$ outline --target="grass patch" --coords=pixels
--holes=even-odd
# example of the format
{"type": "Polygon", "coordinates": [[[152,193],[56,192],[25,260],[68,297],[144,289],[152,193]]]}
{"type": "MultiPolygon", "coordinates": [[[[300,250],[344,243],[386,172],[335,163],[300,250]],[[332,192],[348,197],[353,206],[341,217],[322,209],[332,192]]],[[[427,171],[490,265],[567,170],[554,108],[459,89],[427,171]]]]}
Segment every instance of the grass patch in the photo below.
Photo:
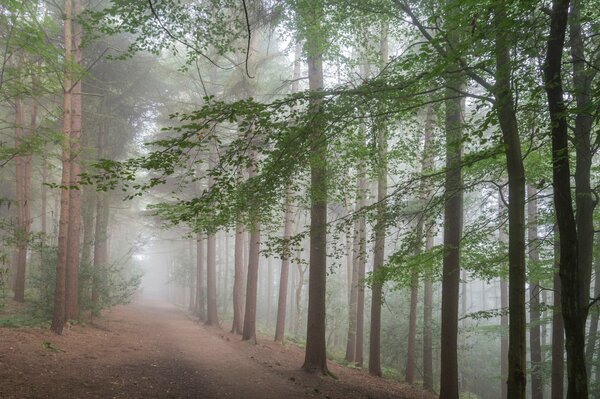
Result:
{"type": "Polygon", "coordinates": [[[10,314],[8,315],[0,315],[0,327],[9,328],[49,328],[50,324],[48,320],[41,319],[27,314],[10,314]]]}

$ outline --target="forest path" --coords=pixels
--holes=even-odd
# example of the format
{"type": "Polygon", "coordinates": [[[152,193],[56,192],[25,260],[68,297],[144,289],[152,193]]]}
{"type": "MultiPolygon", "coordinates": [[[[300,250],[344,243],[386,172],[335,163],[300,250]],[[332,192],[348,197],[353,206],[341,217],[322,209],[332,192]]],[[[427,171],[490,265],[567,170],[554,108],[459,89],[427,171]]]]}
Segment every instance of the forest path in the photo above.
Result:
{"type": "Polygon", "coordinates": [[[145,301],[114,309],[98,322],[97,326],[71,326],[61,337],[42,329],[0,329],[0,398],[247,398],[251,399],[339,398],[431,398],[432,396],[418,389],[371,377],[363,372],[332,365],[333,371],[339,375],[339,380],[307,374],[300,369],[303,351],[292,345],[283,346],[266,341],[253,345],[240,341],[239,336],[200,324],[172,305],[157,301],[145,301]]]}

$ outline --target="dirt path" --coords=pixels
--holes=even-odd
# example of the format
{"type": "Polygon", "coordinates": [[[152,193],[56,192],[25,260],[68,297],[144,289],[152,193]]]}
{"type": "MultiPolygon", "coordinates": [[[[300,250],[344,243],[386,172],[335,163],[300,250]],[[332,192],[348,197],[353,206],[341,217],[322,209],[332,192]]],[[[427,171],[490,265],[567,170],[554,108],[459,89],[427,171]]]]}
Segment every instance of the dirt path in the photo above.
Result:
{"type": "Polygon", "coordinates": [[[302,350],[291,345],[282,346],[265,340],[257,345],[240,342],[239,337],[195,322],[175,307],[162,302],[144,302],[118,308],[108,314],[98,326],[73,326],[61,337],[41,329],[0,329],[0,398],[242,398],[272,399],[319,398],[434,398],[420,390],[369,376],[365,373],[335,365],[330,366],[338,376],[339,380],[307,374],[299,369],[302,361],[302,350]]]}

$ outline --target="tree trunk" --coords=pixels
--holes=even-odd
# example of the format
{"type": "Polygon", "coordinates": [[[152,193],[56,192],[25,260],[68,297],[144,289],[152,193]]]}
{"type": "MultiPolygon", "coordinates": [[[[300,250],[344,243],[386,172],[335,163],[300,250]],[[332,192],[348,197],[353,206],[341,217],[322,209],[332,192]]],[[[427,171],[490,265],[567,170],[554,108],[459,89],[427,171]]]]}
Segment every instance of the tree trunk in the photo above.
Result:
{"type": "MultiPolygon", "coordinates": [[[[310,213],[311,217],[310,226],[309,280],[308,297],[308,313],[305,358],[302,368],[307,371],[328,374],[326,352],[326,331],[325,326],[326,314],[327,222],[327,142],[320,119],[321,99],[311,98],[309,108],[314,117],[309,127],[309,136],[311,152],[310,161],[310,213]]],[[[309,9],[304,9],[302,17],[311,28],[306,38],[305,49],[308,55],[308,65],[309,89],[314,92],[322,91],[323,84],[322,39],[320,21],[321,17],[319,7],[314,6],[309,9]]]]}
{"type": "MultiPolygon", "coordinates": [[[[377,174],[377,219],[375,227],[375,236],[373,270],[374,275],[383,266],[385,257],[386,215],[386,204],[385,199],[387,195],[387,137],[385,123],[379,119],[376,130],[377,162],[376,172],[377,174]]],[[[382,292],[382,283],[376,280],[372,284],[372,294],[370,328],[369,363],[369,371],[371,375],[381,376],[380,353],[380,348],[382,292]]],[[[384,25],[382,31],[382,35],[380,43],[380,55],[383,65],[387,64],[388,58],[388,26],[384,25]]]]}
{"type": "Polygon", "coordinates": [[[267,295],[266,323],[267,329],[271,329],[272,319],[272,313],[273,279],[273,272],[272,259],[268,257],[267,262],[267,287],[266,291],[267,295]]]}
{"type": "Polygon", "coordinates": [[[25,231],[25,218],[24,179],[24,160],[21,151],[21,147],[23,135],[23,117],[22,106],[20,98],[14,99],[15,117],[15,150],[17,155],[15,157],[15,168],[17,207],[17,226],[15,230],[15,234],[17,243],[16,268],[16,274],[14,282],[14,300],[18,302],[24,302],[26,264],[27,246],[27,239],[25,231]]]}
{"type": "Polygon", "coordinates": [[[59,225],[57,259],[56,264],[53,318],[51,328],[56,334],[62,334],[65,320],[65,298],[66,284],[69,219],[69,191],[67,187],[70,183],[70,148],[71,124],[71,88],[72,82],[70,69],[72,60],[72,0],[64,0],[64,36],[65,58],[63,89],[63,128],[62,151],[62,166],[60,206],[60,216],[59,225]]]}
{"type": "Polygon", "coordinates": [[[234,274],[233,297],[233,319],[231,332],[238,334],[242,334],[243,324],[242,304],[243,284],[243,279],[244,270],[243,263],[244,241],[244,230],[241,223],[237,223],[236,227],[234,247],[234,274]]]}
{"type": "MultiPolygon", "coordinates": [[[[554,294],[553,305],[552,334],[552,354],[551,377],[551,399],[562,399],[564,391],[564,323],[561,310],[561,280],[558,272],[554,272],[553,289],[554,294]]],[[[560,243],[555,231],[554,254],[554,262],[555,270],[559,270],[560,260],[560,243]]]]}
{"type": "Polygon", "coordinates": [[[96,212],[96,221],[94,239],[93,272],[92,273],[92,292],[91,296],[92,302],[92,314],[97,315],[101,309],[100,296],[106,291],[105,270],[108,266],[108,227],[110,211],[110,198],[108,192],[97,193],[96,212]]]}
{"type": "MultiPolygon", "coordinates": [[[[423,387],[428,390],[433,391],[433,364],[432,341],[432,282],[430,273],[427,273],[424,280],[423,315],[423,387]]],[[[433,160],[432,143],[434,120],[434,114],[433,105],[428,105],[427,110],[424,132],[424,138],[423,157],[422,172],[427,173],[433,169],[433,160]]],[[[427,227],[425,238],[425,250],[430,251],[433,247],[433,229],[426,223],[425,216],[422,216],[421,223],[427,227]]],[[[423,180],[422,192],[423,198],[427,199],[430,194],[425,185],[425,180],[423,180]]]]}
{"type": "Polygon", "coordinates": [[[525,176],[522,158],[518,126],[510,79],[512,74],[510,51],[510,32],[503,28],[506,23],[506,3],[498,1],[496,5],[495,25],[496,29],[495,55],[496,59],[496,76],[495,95],[498,118],[505,147],[505,153],[508,176],[509,198],[508,204],[509,232],[509,334],[507,394],[509,398],[525,398],[526,392],[526,323],[525,300],[526,269],[525,258],[525,176]]]}
{"type": "Polygon", "coordinates": [[[283,239],[286,241],[282,257],[279,287],[278,302],[275,337],[275,342],[283,343],[285,327],[286,309],[287,302],[288,282],[290,258],[291,256],[289,242],[292,227],[293,219],[291,204],[291,193],[289,187],[286,194],[284,213],[284,226],[283,239]]]}
{"type": "Polygon", "coordinates": [[[529,185],[527,187],[529,201],[527,205],[528,219],[528,231],[530,274],[532,277],[530,283],[530,340],[531,378],[531,385],[532,399],[543,399],[543,394],[542,363],[541,340],[540,313],[539,309],[540,303],[539,295],[541,291],[539,279],[535,275],[536,266],[539,261],[537,221],[537,191],[533,186],[529,185]]]}
{"type": "Polygon", "coordinates": [[[554,203],[560,240],[560,266],[562,313],[564,319],[568,382],[567,397],[571,399],[588,397],[587,376],[585,361],[585,330],[589,298],[589,275],[591,242],[589,212],[593,207],[589,190],[589,160],[585,158],[585,133],[575,129],[576,167],[575,179],[576,189],[577,217],[575,215],[572,202],[569,157],[569,142],[567,116],[567,109],[565,104],[562,77],[562,60],[568,16],[569,0],[554,0],[550,18],[550,30],[547,42],[547,50],[544,68],[544,82],[547,95],[551,126],[552,142],[553,180],[554,203]]]}
{"type": "MultiPolygon", "coordinates": [[[[433,391],[433,351],[432,322],[433,305],[432,304],[433,291],[432,286],[432,280],[430,276],[426,276],[424,283],[424,292],[423,309],[424,313],[423,320],[423,388],[430,391],[433,391]]],[[[433,247],[434,239],[432,230],[428,229],[426,236],[425,250],[430,251],[433,247]]]]}
{"type": "Polygon", "coordinates": [[[203,235],[204,234],[198,233],[196,237],[196,275],[197,273],[196,282],[197,280],[196,286],[197,290],[196,297],[196,314],[201,321],[206,320],[206,313],[205,284],[206,284],[204,267],[205,261],[205,250],[204,252],[205,245],[203,235]]]}
{"type": "MultiPolygon", "coordinates": [[[[242,340],[247,340],[256,343],[256,322],[257,300],[258,268],[259,264],[260,241],[261,237],[260,230],[260,223],[254,222],[250,229],[249,253],[247,278],[246,295],[242,340]]],[[[251,172],[251,178],[255,172],[251,172]]]]}
{"type": "Polygon", "coordinates": [[[207,239],[207,280],[206,278],[207,286],[207,313],[206,324],[211,325],[218,326],[219,322],[217,310],[217,281],[216,258],[216,237],[214,232],[209,232],[207,239]]]}
{"type": "MultiPolygon", "coordinates": [[[[358,283],[357,306],[356,329],[355,363],[359,367],[363,367],[364,329],[364,319],[365,297],[365,288],[364,284],[366,263],[366,221],[363,215],[359,220],[359,237],[357,251],[359,255],[355,255],[355,260],[358,264],[358,283]]],[[[366,189],[366,177],[363,183],[366,189]]],[[[366,205],[366,200],[364,200],[363,206],[366,205]]]]}
{"type": "MultiPolygon", "coordinates": [[[[596,308],[592,308],[588,337],[586,352],[586,364],[590,374],[591,375],[593,360],[594,355],[596,351],[597,341],[599,314],[597,307],[596,308]]],[[[594,262],[594,271],[595,275],[594,282],[594,298],[600,298],[600,257],[596,255],[594,262]]],[[[596,237],[596,248],[600,247],[600,235],[596,237]]]]}
{"type": "MultiPolygon", "coordinates": [[[[70,174],[71,188],[69,192],[69,220],[67,262],[65,303],[65,319],[78,319],[79,315],[78,292],[78,278],[80,247],[81,203],[80,179],[81,169],[80,165],[81,137],[81,116],[82,110],[81,77],[76,75],[76,81],[73,85],[71,96],[72,105],[71,114],[71,127],[70,143],[71,147],[70,152],[71,159],[70,164],[71,169],[70,174]]],[[[81,11],[81,0],[74,0],[73,9],[75,17],[73,21],[73,61],[76,66],[81,64],[82,56],[80,47],[82,36],[82,29],[77,19],[81,11]]]]}
{"type": "MultiPolygon", "coordinates": [[[[460,275],[460,242],[462,234],[463,216],[463,195],[461,165],[462,149],[462,110],[464,106],[464,99],[456,94],[462,91],[462,78],[453,73],[446,76],[446,110],[445,119],[446,141],[446,170],[444,220],[444,252],[442,276],[442,297],[441,348],[440,398],[457,399],[459,394],[458,381],[458,367],[457,350],[458,328],[458,314],[460,275]]],[[[451,33],[449,38],[452,43],[457,43],[456,33],[451,33]]]]}

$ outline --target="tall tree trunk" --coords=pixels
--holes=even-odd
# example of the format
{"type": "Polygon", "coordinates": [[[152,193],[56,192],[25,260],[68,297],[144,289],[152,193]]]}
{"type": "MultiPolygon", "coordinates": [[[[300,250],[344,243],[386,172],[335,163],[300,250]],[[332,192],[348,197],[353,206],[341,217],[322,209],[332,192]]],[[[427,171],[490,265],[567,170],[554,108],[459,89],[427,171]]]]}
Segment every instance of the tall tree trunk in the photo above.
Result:
{"type": "MultiPolygon", "coordinates": [[[[366,221],[364,216],[360,216],[358,233],[359,231],[358,247],[355,247],[355,251],[359,254],[355,256],[355,260],[358,264],[358,284],[357,305],[356,328],[355,362],[358,367],[363,367],[364,329],[365,288],[364,284],[366,264],[366,221]]],[[[366,190],[366,177],[363,183],[366,190]]],[[[363,206],[366,205],[366,198],[363,203],[363,206]]]]}
{"type": "MultiPolygon", "coordinates": [[[[81,203],[80,178],[81,169],[80,164],[81,117],[82,109],[81,76],[76,76],[76,80],[73,86],[71,96],[72,105],[71,114],[71,146],[70,153],[71,157],[70,164],[71,169],[70,174],[71,188],[69,192],[69,220],[67,262],[65,304],[65,319],[78,319],[79,315],[78,292],[78,278],[80,246],[81,203]]],[[[73,63],[80,66],[82,59],[81,49],[82,29],[76,18],[81,14],[81,0],[73,0],[73,9],[75,17],[72,22],[73,34],[73,63]]]]}
{"type": "Polygon", "coordinates": [[[589,161],[586,156],[586,146],[589,141],[584,132],[578,131],[577,120],[575,132],[576,168],[575,172],[577,216],[574,211],[572,202],[569,158],[569,142],[567,116],[567,109],[565,104],[562,77],[562,56],[564,48],[568,16],[569,0],[554,0],[550,18],[550,29],[547,42],[547,50],[544,68],[544,82],[548,100],[548,107],[550,114],[552,141],[553,179],[554,203],[560,240],[560,266],[562,313],[564,319],[568,382],[567,397],[571,399],[588,397],[587,376],[585,361],[585,330],[589,300],[589,270],[591,266],[591,241],[593,229],[590,218],[593,205],[589,188],[589,161]]]}
{"type": "Polygon", "coordinates": [[[528,231],[530,274],[532,277],[530,283],[530,342],[531,376],[531,385],[532,399],[543,399],[543,394],[542,363],[541,340],[540,311],[540,300],[539,296],[541,291],[539,279],[535,276],[536,264],[539,262],[537,220],[537,190],[532,186],[528,184],[527,188],[529,200],[527,205],[528,221],[528,231]]]}
{"type": "MultiPolygon", "coordinates": [[[[442,277],[441,366],[440,377],[440,398],[458,398],[458,363],[457,354],[458,324],[458,312],[460,277],[460,242],[462,234],[463,220],[463,195],[461,166],[462,148],[462,110],[464,106],[464,98],[456,95],[462,91],[463,79],[455,73],[449,73],[446,78],[446,95],[448,99],[445,102],[446,162],[445,196],[444,219],[444,251],[442,277]]],[[[450,33],[449,38],[450,42],[455,44],[458,40],[458,33],[450,33]]]]}
{"type": "Polygon", "coordinates": [[[108,252],[108,227],[110,212],[110,197],[107,192],[97,193],[96,210],[96,220],[94,238],[93,268],[92,277],[92,293],[91,293],[92,307],[91,313],[96,316],[99,312],[101,307],[100,299],[102,294],[106,291],[106,274],[105,270],[108,266],[109,257],[108,252]]]}
{"type": "MultiPolygon", "coordinates": [[[[433,391],[433,339],[432,335],[433,293],[432,280],[429,275],[425,277],[424,286],[423,313],[423,388],[430,391],[433,391]]],[[[429,251],[433,248],[434,240],[432,228],[427,230],[425,245],[425,250],[429,251]]]]}
{"type": "Polygon", "coordinates": [[[238,222],[236,228],[234,246],[234,273],[233,296],[233,319],[231,332],[238,334],[242,334],[243,324],[242,302],[244,273],[243,259],[244,245],[244,229],[242,224],[238,222]]]}
{"type": "MultiPolygon", "coordinates": [[[[411,295],[407,352],[405,375],[406,383],[413,384],[415,376],[416,340],[417,309],[418,295],[418,273],[414,271],[411,280],[411,295]]],[[[427,107],[424,131],[423,150],[421,166],[421,172],[423,176],[433,168],[433,160],[431,150],[431,143],[433,123],[433,110],[431,105],[427,107]]],[[[415,255],[419,255],[422,251],[424,230],[426,226],[426,209],[423,210],[418,219],[415,234],[415,255]]],[[[430,193],[427,187],[427,183],[424,178],[421,182],[419,190],[420,201],[425,208],[430,193]]],[[[427,228],[428,233],[431,229],[427,228]]],[[[426,387],[428,390],[432,387],[426,387]]]]}
{"type": "Polygon", "coordinates": [[[63,88],[63,128],[62,151],[62,173],[61,180],[60,213],[57,258],[56,264],[53,318],[51,328],[56,334],[62,334],[65,320],[65,299],[66,284],[69,219],[69,191],[67,187],[70,183],[70,151],[71,121],[71,88],[72,82],[70,69],[72,60],[72,0],[64,0],[63,14],[64,26],[64,37],[65,59],[63,88]]]}
{"type": "Polygon", "coordinates": [[[551,376],[551,399],[562,399],[564,395],[564,322],[561,309],[561,280],[558,272],[560,265],[560,243],[555,230],[554,255],[554,264],[555,270],[553,282],[553,291],[554,295],[553,304],[552,333],[552,353],[551,376]]]}
{"type": "Polygon", "coordinates": [[[25,214],[24,183],[24,159],[21,148],[23,136],[23,115],[21,99],[17,97],[14,101],[15,115],[15,150],[17,155],[15,157],[15,168],[17,207],[17,226],[15,232],[17,243],[16,268],[16,274],[14,282],[14,300],[18,302],[24,302],[26,264],[27,246],[27,239],[25,229],[25,214]]]}
{"type": "Polygon", "coordinates": [[[526,270],[525,257],[525,178],[518,126],[510,79],[512,75],[510,49],[512,45],[510,41],[511,33],[505,28],[506,20],[506,3],[498,0],[495,4],[496,15],[494,21],[496,28],[495,56],[496,60],[496,82],[494,94],[499,122],[505,147],[505,153],[508,177],[509,197],[508,206],[509,228],[509,334],[507,394],[509,398],[525,398],[526,392],[526,322],[525,299],[526,270]]]}
{"type": "MultiPolygon", "coordinates": [[[[359,290],[362,290],[361,286],[362,282],[359,279],[359,271],[360,263],[364,261],[365,253],[361,251],[362,245],[360,240],[364,234],[365,221],[364,220],[364,215],[360,214],[354,221],[354,234],[352,248],[352,282],[350,295],[349,314],[349,322],[346,353],[345,357],[348,362],[356,362],[356,357],[358,310],[358,304],[359,290]]],[[[357,190],[355,212],[360,212],[364,207],[366,203],[365,194],[366,196],[366,178],[364,162],[360,162],[358,167],[357,176],[357,190]]],[[[364,292],[363,294],[363,309],[364,307],[364,292]]]]}
{"type": "Polygon", "coordinates": [[[42,156],[41,184],[40,190],[41,194],[41,231],[45,236],[48,232],[47,229],[47,225],[48,215],[47,217],[48,209],[47,193],[48,189],[47,187],[48,177],[48,165],[47,156],[45,152],[42,156]]]}
{"type": "MultiPolygon", "coordinates": [[[[242,336],[242,340],[247,340],[256,343],[256,323],[257,301],[257,292],[258,276],[260,241],[261,237],[260,226],[259,222],[254,222],[250,229],[248,265],[246,293],[246,298],[242,336]]],[[[251,172],[250,177],[253,177],[255,172],[251,172]]]]}
{"type": "MultiPolygon", "coordinates": [[[[321,100],[316,98],[311,98],[309,108],[314,117],[309,127],[310,153],[310,172],[311,176],[310,189],[310,241],[308,305],[307,331],[305,357],[302,368],[307,371],[328,374],[326,351],[326,331],[325,326],[326,314],[327,224],[327,140],[323,131],[323,125],[320,120],[321,100]]],[[[310,27],[306,38],[305,49],[308,56],[308,66],[309,88],[312,92],[322,91],[324,86],[323,80],[322,43],[323,38],[320,21],[322,10],[322,4],[303,7],[301,11],[303,22],[310,27]]]]}
{"type": "Polygon", "coordinates": [[[267,329],[271,329],[272,319],[272,313],[273,279],[273,272],[272,259],[268,257],[267,262],[267,287],[266,291],[267,295],[266,323],[267,329]]]}
{"type": "Polygon", "coordinates": [[[205,291],[206,283],[204,266],[205,262],[205,245],[204,238],[202,233],[198,233],[196,237],[196,279],[197,283],[196,284],[197,291],[196,296],[196,314],[201,321],[206,320],[206,289],[205,291]]]}
{"type": "MultiPolygon", "coordinates": [[[[597,341],[599,314],[598,309],[591,308],[592,311],[590,321],[587,345],[586,350],[586,364],[591,376],[593,358],[596,351],[597,341]]],[[[594,282],[594,298],[600,298],[600,257],[596,255],[594,262],[594,271],[595,275],[594,282]]],[[[600,235],[595,238],[596,248],[600,247],[600,235]]]]}
{"type": "MultiPolygon", "coordinates": [[[[375,227],[375,240],[374,249],[373,272],[375,275],[384,264],[385,252],[386,222],[386,206],[385,199],[387,195],[387,137],[385,123],[379,119],[376,130],[377,162],[377,219],[375,227]]],[[[376,280],[372,284],[372,294],[370,328],[369,363],[369,371],[371,375],[381,376],[380,353],[381,316],[382,296],[382,283],[376,280]]],[[[383,66],[388,63],[388,26],[384,23],[380,44],[380,55],[383,66]]]]}
{"type": "Polygon", "coordinates": [[[211,325],[218,326],[219,322],[217,310],[217,281],[216,258],[216,236],[214,232],[210,232],[207,237],[206,244],[207,242],[207,277],[206,281],[207,285],[207,313],[206,324],[211,325]]]}
{"type": "MultiPolygon", "coordinates": [[[[423,298],[423,387],[428,390],[433,390],[433,364],[432,341],[432,282],[430,272],[425,275],[423,298]]],[[[432,142],[434,122],[434,113],[433,106],[430,104],[427,109],[424,131],[424,139],[422,169],[422,173],[430,172],[433,168],[433,161],[432,142]]],[[[427,227],[425,235],[425,250],[428,251],[433,248],[433,231],[426,221],[425,216],[422,216],[420,222],[427,227]]],[[[427,189],[425,179],[423,183],[421,190],[423,197],[426,201],[430,194],[427,189]]]]}
{"type": "Polygon", "coordinates": [[[81,256],[81,265],[89,268],[92,263],[92,251],[94,239],[95,220],[95,216],[97,197],[95,190],[89,186],[83,188],[83,202],[85,206],[82,210],[82,222],[83,234],[81,256]]]}
{"type": "Polygon", "coordinates": [[[290,251],[289,241],[291,234],[293,219],[291,204],[291,193],[289,187],[286,192],[286,196],[284,210],[284,226],[283,239],[285,240],[285,244],[282,256],[279,287],[276,326],[274,341],[282,343],[284,338],[286,311],[288,286],[289,267],[291,254],[290,251]]]}

